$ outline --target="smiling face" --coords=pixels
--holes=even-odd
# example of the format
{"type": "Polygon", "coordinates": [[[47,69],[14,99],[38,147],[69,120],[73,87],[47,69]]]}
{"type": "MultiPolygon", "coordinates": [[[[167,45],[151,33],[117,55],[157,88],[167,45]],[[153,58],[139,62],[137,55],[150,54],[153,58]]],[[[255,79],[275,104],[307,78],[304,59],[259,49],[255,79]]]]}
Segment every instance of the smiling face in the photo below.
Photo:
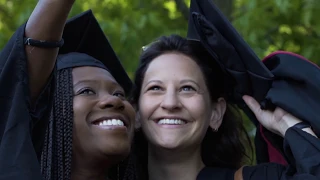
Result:
{"type": "Polygon", "coordinates": [[[150,143],[156,146],[171,149],[191,147],[200,145],[207,130],[209,125],[214,128],[218,128],[221,123],[221,114],[215,110],[221,108],[212,103],[204,78],[203,74],[196,62],[187,56],[177,53],[166,53],[155,58],[149,65],[145,73],[139,99],[139,112],[142,129],[150,143]]]}
{"type": "Polygon", "coordinates": [[[74,117],[73,140],[73,147],[74,151],[78,156],[85,155],[90,155],[98,157],[109,156],[127,156],[130,150],[133,133],[135,113],[133,108],[125,98],[124,91],[120,85],[116,81],[109,72],[101,68],[84,66],[86,67],[78,67],[73,69],[73,76],[74,94],[73,103],[74,117]]]}

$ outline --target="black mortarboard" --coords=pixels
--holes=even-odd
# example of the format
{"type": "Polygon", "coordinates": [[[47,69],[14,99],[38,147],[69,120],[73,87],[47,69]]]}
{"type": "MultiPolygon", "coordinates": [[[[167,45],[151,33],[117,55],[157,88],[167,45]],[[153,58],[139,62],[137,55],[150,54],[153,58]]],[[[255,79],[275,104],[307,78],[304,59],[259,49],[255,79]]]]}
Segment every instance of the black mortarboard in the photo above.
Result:
{"type": "Polygon", "coordinates": [[[60,48],[57,65],[58,70],[66,68],[70,68],[82,66],[94,66],[102,68],[107,69],[116,80],[124,89],[128,94],[131,89],[132,82],[127,74],[124,69],[121,63],[115,53],[108,40],[101,28],[98,22],[94,16],[91,10],[89,10],[76,16],[67,21],[64,31],[63,36],[64,40],[64,44],[62,48],[60,48]]]}
{"type": "Polygon", "coordinates": [[[242,98],[242,95],[246,94],[252,96],[259,101],[263,100],[272,82],[273,76],[262,63],[257,56],[237,32],[226,18],[213,3],[212,0],[191,0],[189,21],[187,39],[193,39],[200,40],[203,45],[218,63],[222,69],[227,75],[226,86],[225,88],[228,94],[229,101],[234,101],[239,104],[244,105],[242,98]]]}
{"type": "MultiPolygon", "coordinates": [[[[282,139],[280,139],[274,134],[261,127],[249,109],[245,107],[240,97],[245,94],[253,96],[261,105],[265,109],[271,109],[277,106],[282,108],[302,120],[310,123],[317,135],[320,136],[320,116],[319,112],[320,106],[320,69],[315,65],[301,56],[287,52],[279,52],[269,55],[262,63],[233,27],[214,4],[211,0],[191,0],[188,34],[188,38],[200,40],[203,45],[217,62],[225,73],[227,80],[227,91],[230,99],[234,101],[243,108],[249,117],[257,126],[257,135],[255,140],[257,151],[257,159],[265,163],[267,158],[270,162],[270,156],[273,152],[269,149],[282,151],[282,139]],[[259,145],[268,146],[262,149],[259,145]]],[[[284,160],[280,158],[276,160],[284,160]]]]}
{"type": "MultiPolygon", "coordinates": [[[[275,77],[272,83],[272,87],[269,89],[265,98],[272,104],[280,107],[296,117],[304,121],[309,123],[318,137],[320,136],[320,115],[319,111],[320,107],[320,68],[316,65],[302,56],[290,52],[278,51],[269,55],[262,60],[265,65],[275,77]]],[[[277,153],[283,151],[282,141],[277,137],[262,127],[260,127],[255,139],[257,151],[256,150],[258,163],[269,162],[267,161],[278,162],[283,160],[277,157],[277,153]],[[257,146],[257,144],[262,144],[262,147],[257,146]]]]}

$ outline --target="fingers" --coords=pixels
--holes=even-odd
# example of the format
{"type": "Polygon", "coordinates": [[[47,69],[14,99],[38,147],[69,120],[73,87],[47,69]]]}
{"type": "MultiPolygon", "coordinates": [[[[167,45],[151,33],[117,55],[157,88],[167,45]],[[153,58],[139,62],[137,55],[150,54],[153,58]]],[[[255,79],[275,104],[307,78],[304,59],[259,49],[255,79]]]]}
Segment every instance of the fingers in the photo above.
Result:
{"type": "Polygon", "coordinates": [[[256,116],[259,117],[261,115],[262,111],[261,107],[260,109],[260,105],[253,97],[246,95],[245,95],[242,97],[245,102],[247,105],[256,116]]]}

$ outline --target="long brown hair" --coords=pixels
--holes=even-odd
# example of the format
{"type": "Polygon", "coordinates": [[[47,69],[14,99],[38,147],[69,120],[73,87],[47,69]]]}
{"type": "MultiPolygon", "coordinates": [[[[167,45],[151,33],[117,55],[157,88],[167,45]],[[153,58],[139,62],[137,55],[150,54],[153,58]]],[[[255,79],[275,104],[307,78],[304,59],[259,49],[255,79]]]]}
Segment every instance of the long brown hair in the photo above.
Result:
{"type": "MultiPolygon", "coordinates": [[[[162,54],[169,52],[177,52],[188,56],[196,62],[204,75],[206,84],[210,94],[211,99],[214,103],[220,97],[227,97],[225,93],[224,78],[223,74],[216,62],[202,46],[199,42],[186,39],[176,35],[167,36],[161,37],[156,41],[145,48],[140,58],[140,62],[135,75],[134,84],[134,88],[131,99],[131,102],[138,107],[140,92],[145,73],[151,61],[162,54]]],[[[244,127],[239,111],[230,104],[229,104],[225,113],[222,124],[217,132],[213,132],[210,126],[208,129],[202,143],[202,159],[205,165],[211,167],[229,168],[236,169],[241,166],[245,157],[248,157],[246,147],[248,146],[252,149],[249,137],[244,127]]],[[[133,155],[136,156],[136,170],[138,174],[137,178],[141,180],[147,179],[148,175],[147,166],[147,141],[142,131],[139,129],[135,136],[134,142],[133,155]]]]}

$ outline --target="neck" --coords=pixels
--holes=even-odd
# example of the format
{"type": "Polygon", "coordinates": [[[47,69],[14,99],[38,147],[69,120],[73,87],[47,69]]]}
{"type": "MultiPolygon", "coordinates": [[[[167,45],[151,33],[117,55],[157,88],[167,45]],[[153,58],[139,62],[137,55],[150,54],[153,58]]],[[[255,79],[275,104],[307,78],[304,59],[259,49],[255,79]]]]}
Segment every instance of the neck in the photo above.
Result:
{"type": "Polygon", "coordinates": [[[71,180],[106,180],[107,174],[106,176],[106,171],[108,170],[103,171],[92,169],[91,169],[84,167],[75,167],[77,168],[73,168],[71,175],[71,180]]]}
{"type": "Polygon", "coordinates": [[[149,144],[148,151],[148,166],[149,180],[164,180],[162,179],[171,180],[175,180],[179,179],[188,180],[195,180],[197,176],[200,171],[204,166],[201,157],[201,148],[199,147],[196,149],[190,149],[183,151],[179,150],[165,149],[159,149],[159,147],[153,147],[149,144]]]}
{"type": "Polygon", "coordinates": [[[73,156],[72,165],[71,180],[106,180],[107,178],[107,174],[108,170],[111,166],[115,164],[112,160],[106,157],[91,157],[79,156],[75,154],[73,156]]]}

